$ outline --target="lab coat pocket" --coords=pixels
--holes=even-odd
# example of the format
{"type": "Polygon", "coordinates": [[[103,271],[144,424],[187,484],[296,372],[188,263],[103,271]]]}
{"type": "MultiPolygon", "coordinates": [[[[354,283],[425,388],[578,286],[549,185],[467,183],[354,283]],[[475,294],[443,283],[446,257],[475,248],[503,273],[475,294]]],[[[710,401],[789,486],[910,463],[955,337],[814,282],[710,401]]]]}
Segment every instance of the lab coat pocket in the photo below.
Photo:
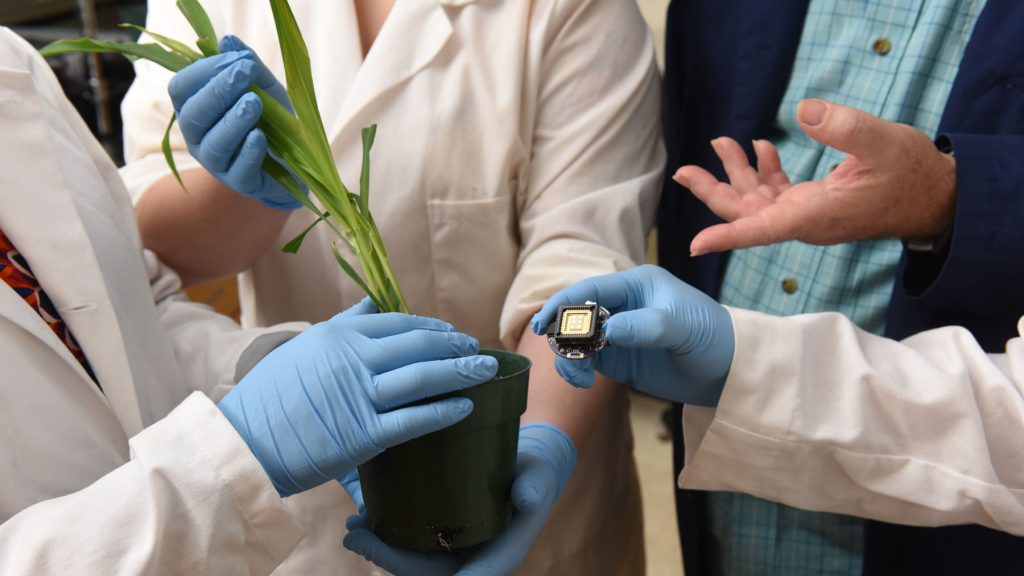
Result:
{"type": "Polygon", "coordinates": [[[428,200],[428,207],[431,236],[431,247],[438,314],[458,329],[476,337],[484,347],[499,347],[498,325],[504,299],[515,275],[519,244],[514,218],[511,195],[467,200],[428,200]]]}

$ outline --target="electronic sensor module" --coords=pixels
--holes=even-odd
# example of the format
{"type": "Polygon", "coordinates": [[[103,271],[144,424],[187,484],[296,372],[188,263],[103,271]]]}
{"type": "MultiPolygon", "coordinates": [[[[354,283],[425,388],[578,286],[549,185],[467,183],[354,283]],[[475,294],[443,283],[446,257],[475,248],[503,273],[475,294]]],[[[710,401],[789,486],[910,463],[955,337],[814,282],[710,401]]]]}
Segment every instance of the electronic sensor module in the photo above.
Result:
{"type": "Polygon", "coordinates": [[[604,335],[603,327],[610,315],[609,311],[596,303],[589,301],[581,305],[564,305],[560,306],[553,322],[548,326],[547,337],[549,345],[556,354],[568,359],[584,359],[595,355],[607,346],[607,340],[604,335]]]}

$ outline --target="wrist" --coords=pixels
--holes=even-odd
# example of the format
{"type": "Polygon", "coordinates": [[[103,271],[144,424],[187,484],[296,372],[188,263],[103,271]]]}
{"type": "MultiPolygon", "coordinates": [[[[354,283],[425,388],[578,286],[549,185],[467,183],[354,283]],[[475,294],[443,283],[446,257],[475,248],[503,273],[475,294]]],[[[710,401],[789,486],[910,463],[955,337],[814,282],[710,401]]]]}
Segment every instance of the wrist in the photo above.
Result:
{"type": "Polygon", "coordinates": [[[705,405],[713,407],[718,405],[734,359],[736,346],[735,333],[732,316],[728,309],[720,304],[717,304],[716,314],[719,328],[714,346],[715,351],[712,356],[711,371],[707,401],[705,405]]]}
{"type": "Polygon", "coordinates": [[[233,390],[215,405],[247,447],[249,451],[259,464],[279,495],[283,497],[290,495],[289,491],[280,486],[275,479],[272,469],[261,455],[260,451],[255,444],[247,423],[248,419],[243,405],[233,390]]]}
{"type": "Polygon", "coordinates": [[[690,318],[686,322],[694,332],[690,337],[690,346],[683,350],[677,351],[676,384],[683,391],[682,397],[674,399],[682,403],[710,407],[717,406],[730,371],[735,351],[735,331],[731,315],[725,307],[702,294],[707,300],[693,310],[690,318]]]}
{"type": "Polygon", "coordinates": [[[935,209],[934,216],[926,223],[922,232],[914,237],[903,238],[904,247],[910,252],[936,254],[947,254],[952,238],[956,211],[957,169],[952,142],[947,136],[940,136],[935,143],[941,158],[938,166],[933,205],[935,209]]]}
{"type": "Polygon", "coordinates": [[[956,213],[956,201],[958,185],[958,168],[952,141],[949,137],[943,135],[937,138],[934,145],[933,153],[938,154],[929,171],[934,175],[929,196],[929,210],[924,213],[928,215],[926,221],[922,222],[916,237],[906,238],[911,241],[929,240],[938,245],[938,240],[946,236],[952,228],[956,213]]]}

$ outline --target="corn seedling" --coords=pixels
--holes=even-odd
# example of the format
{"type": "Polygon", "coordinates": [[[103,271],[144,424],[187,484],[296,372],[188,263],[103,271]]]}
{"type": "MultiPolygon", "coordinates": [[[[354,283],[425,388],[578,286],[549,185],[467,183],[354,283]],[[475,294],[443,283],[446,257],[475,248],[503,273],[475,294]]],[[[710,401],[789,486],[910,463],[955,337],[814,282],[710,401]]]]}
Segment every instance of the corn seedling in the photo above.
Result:
{"type": "MultiPolygon", "coordinates": [[[[270,152],[262,168],[317,217],[308,228],[281,249],[286,252],[297,252],[308,233],[322,222],[331,229],[338,239],[333,245],[333,253],[338,265],[371,297],[381,312],[395,311],[409,312],[388,260],[386,251],[369,208],[370,176],[370,151],[375,137],[376,125],[362,130],[362,168],[358,194],[350,192],[341,180],[324,129],[316,99],[307,47],[287,0],[270,0],[285,68],[287,91],[294,113],[256,86],[251,89],[262,101],[263,113],[257,125],[266,135],[270,152]],[[346,260],[339,244],[355,255],[362,271],[362,275],[346,260]],[[323,209],[310,200],[299,181],[304,184],[323,209]]],[[[40,51],[45,55],[79,52],[119,53],[131,60],[146,59],[175,73],[198,60],[218,53],[218,37],[206,12],[198,0],[177,0],[177,6],[197,34],[196,50],[184,43],[141,28],[156,43],[114,42],[88,38],[56,41],[40,51]]],[[[172,115],[163,139],[163,152],[172,171],[181,184],[170,147],[170,132],[176,119],[172,115]]]]}

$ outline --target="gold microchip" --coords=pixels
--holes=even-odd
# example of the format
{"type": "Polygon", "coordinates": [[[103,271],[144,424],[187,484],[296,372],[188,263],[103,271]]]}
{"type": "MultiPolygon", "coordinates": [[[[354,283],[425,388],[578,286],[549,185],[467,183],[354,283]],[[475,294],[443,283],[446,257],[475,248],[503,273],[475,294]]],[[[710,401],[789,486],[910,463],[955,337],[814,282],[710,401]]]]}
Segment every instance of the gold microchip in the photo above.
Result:
{"type": "Polygon", "coordinates": [[[589,335],[593,322],[594,310],[567,310],[563,313],[560,333],[567,336],[582,335],[589,335]]]}

